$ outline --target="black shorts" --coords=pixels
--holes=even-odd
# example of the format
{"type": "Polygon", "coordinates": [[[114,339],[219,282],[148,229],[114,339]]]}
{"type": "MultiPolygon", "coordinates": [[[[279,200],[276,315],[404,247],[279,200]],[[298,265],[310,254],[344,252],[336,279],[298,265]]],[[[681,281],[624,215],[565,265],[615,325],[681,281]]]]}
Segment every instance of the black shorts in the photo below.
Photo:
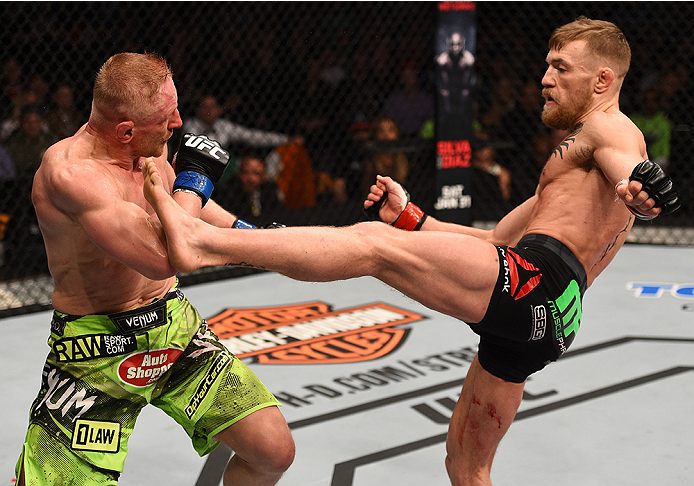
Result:
{"type": "Polygon", "coordinates": [[[582,312],[581,300],[587,286],[587,278],[583,266],[565,245],[549,236],[536,234],[523,237],[515,247],[497,247],[500,262],[498,279],[485,317],[478,323],[470,325],[471,329],[480,336],[478,359],[484,369],[495,376],[511,382],[522,383],[531,374],[543,368],[549,363],[558,359],[568,348],[573,341],[580,324],[582,312]]]}

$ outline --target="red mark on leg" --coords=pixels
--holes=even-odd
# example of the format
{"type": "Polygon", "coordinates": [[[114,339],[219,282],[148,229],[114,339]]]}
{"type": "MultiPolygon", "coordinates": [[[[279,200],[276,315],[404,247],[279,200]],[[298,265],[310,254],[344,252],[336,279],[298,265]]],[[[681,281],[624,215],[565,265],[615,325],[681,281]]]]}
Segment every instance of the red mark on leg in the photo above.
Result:
{"type": "Polygon", "coordinates": [[[490,403],[489,405],[488,403],[488,415],[492,418],[496,418],[498,424],[498,428],[501,428],[502,424],[501,418],[498,414],[494,405],[490,403]]]}

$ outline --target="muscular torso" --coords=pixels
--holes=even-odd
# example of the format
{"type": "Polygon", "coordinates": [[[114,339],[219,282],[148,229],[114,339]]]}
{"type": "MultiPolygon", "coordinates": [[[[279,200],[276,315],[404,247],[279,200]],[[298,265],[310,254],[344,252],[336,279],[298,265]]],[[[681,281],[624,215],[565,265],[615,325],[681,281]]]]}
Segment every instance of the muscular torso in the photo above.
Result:
{"type": "MultiPolygon", "coordinates": [[[[544,167],[538,186],[538,198],[524,234],[539,233],[549,235],[565,244],[576,256],[586,269],[589,285],[609,263],[622,245],[633,224],[633,218],[622,202],[615,196],[614,183],[609,180],[595,161],[594,137],[587,133],[584,126],[578,126],[555,150],[544,167]]],[[[621,119],[624,115],[619,114],[620,127],[616,127],[614,136],[634,138],[629,141],[635,149],[633,165],[647,158],[646,149],[641,133],[631,123],[621,119]]]]}
{"type": "MultiPolygon", "coordinates": [[[[34,179],[32,197],[45,244],[50,272],[54,279],[53,305],[58,311],[78,315],[111,313],[130,309],[150,302],[165,295],[175,282],[173,273],[160,279],[149,278],[125,263],[134,252],[152,252],[152,258],[167,258],[161,234],[147,218],[154,213],[142,194],[143,175],[135,166],[130,170],[110,163],[102,158],[92,158],[93,148],[83,128],[74,136],[60,142],[49,149],[34,179]],[[65,190],[78,196],[81,190],[86,194],[104,194],[108,205],[113,205],[113,212],[101,211],[99,219],[103,220],[87,232],[79,211],[71,211],[72,206],[61,195],[65,190]],[[133,216],[134,231],[140,231],[143,244],[138,247],[124,234],[122,243],[118,241],[118,226],[129,229],[126,221],[118,221],[119,216],[123,215],[121,206],[133,216]],[[55,187],[64,183],[72,186],[56,192],[55,187]]],[[[158,158],[161,166],[167,165],[165,154],[158,158]]]]}

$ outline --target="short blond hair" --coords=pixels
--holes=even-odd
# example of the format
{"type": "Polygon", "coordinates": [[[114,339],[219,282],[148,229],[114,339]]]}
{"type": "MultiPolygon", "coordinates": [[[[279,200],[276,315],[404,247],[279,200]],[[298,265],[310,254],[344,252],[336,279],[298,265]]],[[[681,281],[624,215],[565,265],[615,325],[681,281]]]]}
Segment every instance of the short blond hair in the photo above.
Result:
{"type": "Polygon", "coordinates": [[[139,120],[148,116],[152,111],[152,103],[160,92],[167,78],[174,74],[164,58],[154,53],[146,53],[142,54],[126,52],[113,55],[103,65],[96,76],[93,93],[92,115],[107,121],[118,123],[127,120],[139,120]]]}
{"type": "Polygon", "coordinates": [[[617,78],[624,78],[629,70],[631,58],[631,49],[623,32],[614,24],[608,21],[594,20],[581,16],[574,21],[556,29],[549,40],[549,50],[561,50],[567,43],[578,40],[585,40],[590,52],[610,62],[617,78]]]}

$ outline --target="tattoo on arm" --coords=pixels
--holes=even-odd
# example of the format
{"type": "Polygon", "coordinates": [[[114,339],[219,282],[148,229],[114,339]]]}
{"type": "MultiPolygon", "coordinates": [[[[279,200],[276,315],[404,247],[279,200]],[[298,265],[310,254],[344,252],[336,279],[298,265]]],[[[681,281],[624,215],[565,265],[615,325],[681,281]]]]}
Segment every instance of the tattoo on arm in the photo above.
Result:
{"type": "Polygon", "coordinates": [[[570,142],[575,142],[577,134],[581,131],[583,124],[579,123],[574,129],[571,134],[570,134],[554,149],[553,155],[558,155],[559,158],[563,159],[563,152],[565,148],[568,152],[570,142]]]}
{"type": "Polygon", "coordinates": [[[248,268],[252,268],[262,270],[266,270],[266,268],[262,266],[258,266],[245,262],[230,262],[225,264],[225,266],[234,266],[248,268]]]}

